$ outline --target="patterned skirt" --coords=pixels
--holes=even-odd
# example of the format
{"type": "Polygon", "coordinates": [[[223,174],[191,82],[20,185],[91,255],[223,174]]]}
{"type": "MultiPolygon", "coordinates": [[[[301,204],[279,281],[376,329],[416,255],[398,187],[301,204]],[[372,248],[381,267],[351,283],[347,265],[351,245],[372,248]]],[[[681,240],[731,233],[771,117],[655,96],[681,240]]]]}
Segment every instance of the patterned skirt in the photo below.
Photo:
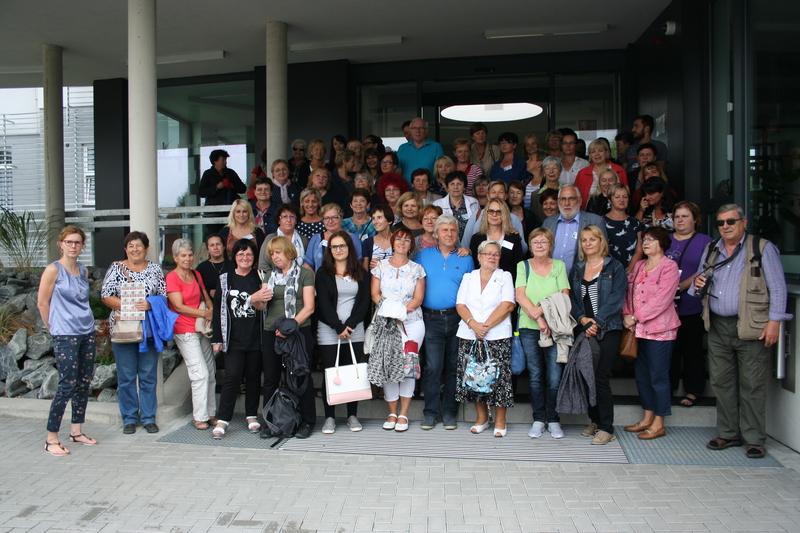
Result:
{"type": "Polygon", "coordinates": [[[511,338],[488,341],[489,353],[498,363],[500,371],[499,375],[492,388],[492,392],[487,394],[477,393],[466,388],[463,383],[466,363],[475,341],[459,338],[458,353],[456,400],[460,402],[470,402],[479,401],[493,407],[513,407],[513,401],[512,374],[510,365],[511,349],[511,338]]]}

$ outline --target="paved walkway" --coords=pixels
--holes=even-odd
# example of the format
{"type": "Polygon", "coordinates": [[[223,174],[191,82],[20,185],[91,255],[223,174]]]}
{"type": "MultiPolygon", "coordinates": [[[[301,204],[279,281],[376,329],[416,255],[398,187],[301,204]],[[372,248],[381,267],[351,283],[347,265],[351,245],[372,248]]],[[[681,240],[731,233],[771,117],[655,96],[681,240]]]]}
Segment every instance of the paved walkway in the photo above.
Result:
{"type": "Polygon", "coordinates": [[[72,456],[59,459],[43,454],[44,421],[6,418],[0,426],[0,531],[218,531],[311,532],[392,531],[415,532],[534,532],[765,531],[800,532],[800,456],[772,442],[769,449],[787,468],[752,468],[516,462],[327,454],[156,443],[160,435],[122,435],[120,429],[89,424],[84,429],[101,441],[98,447],[71,446],[72,456]]]}

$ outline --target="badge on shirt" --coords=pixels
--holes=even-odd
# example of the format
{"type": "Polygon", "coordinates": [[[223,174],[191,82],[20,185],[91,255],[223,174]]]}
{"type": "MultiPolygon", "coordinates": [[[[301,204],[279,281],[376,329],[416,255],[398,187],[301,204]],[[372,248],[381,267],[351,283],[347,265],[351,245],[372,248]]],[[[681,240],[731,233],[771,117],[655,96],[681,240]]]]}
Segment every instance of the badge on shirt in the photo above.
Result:
{"type": "Polygon", "coordinates": [[[504,239],[501,243],[501,246],[509,250],[513,250],[513,248],[514,244],[504,239]]]}
{"type": "Polygon", "coordinates": [[[321,239],[320,245],[323,247],[327,247],[328,245],[328,241],[324,239],[322,241],[321,239]]]}
{"type": "Polygon", "coordinates": [[[578,232],[576,231],[577,232],[573,232],[572,237],[572,239],[577,239],[578,237],[578,232]]]}

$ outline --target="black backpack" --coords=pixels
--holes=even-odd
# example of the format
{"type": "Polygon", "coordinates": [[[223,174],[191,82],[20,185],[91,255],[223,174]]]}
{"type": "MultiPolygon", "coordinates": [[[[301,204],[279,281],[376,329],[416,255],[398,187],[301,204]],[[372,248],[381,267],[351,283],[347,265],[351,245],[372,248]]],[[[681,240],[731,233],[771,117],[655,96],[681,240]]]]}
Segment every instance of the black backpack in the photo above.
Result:
{"type": "Polygon", "coordinates": [[[292,437],[301,423],[301,416],[299,412],[299,399],[293,392],[283,387],[279,387],[265,404],[262,411],[262,416],[272,436],[279,437],[292,437]]]}

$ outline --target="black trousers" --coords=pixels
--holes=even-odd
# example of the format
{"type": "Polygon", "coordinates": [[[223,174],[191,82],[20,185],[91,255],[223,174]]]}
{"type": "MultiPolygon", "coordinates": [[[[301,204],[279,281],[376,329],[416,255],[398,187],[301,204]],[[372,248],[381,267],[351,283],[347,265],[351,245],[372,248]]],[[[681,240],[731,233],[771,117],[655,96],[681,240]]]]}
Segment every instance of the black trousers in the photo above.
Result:
{"type": "MultiPolygon", "coordinates": [[[[320,356],[323,370],[327,368],[331,368],[335,366],[337,345],[318,345],[318,352],[320,356]]],[[[352,362],[348,344],[346,341],[341,344],[340,361],[340,366],[351,365],[352,362]]],[[[323,378],[323,389],[324,409],[326,418],[335,417],[335,406],[328,405],[327,400],[326,382],[323,378]]],[[[365,362],[366,359],[363,352],[363,342],[353,342],[353,348],[357,363],[365,362]]],[[[346,404],[347,410],[347,416],[357,416],[358,402],[350,402],[346,404]]]]}
{"type": "Polygon", "coordinates": [[[702,343],[704,332],[704,326],[701,314],[680,316],[681,325],[678,331],[677,338],[673,352],[671,367],[671,383],[673,391],[677,389],[682,378],[685,393],[691,393],[698,397],[702,396],[705,388],[706,377],[705,368],[705,354],[703,350],[702,343]]]}
{"type": "MultiPolygon", "coordinates": [[[[270,399],[279,385],[283,369],[280,357],[275,352],[275,343],[276,337],[274,331],[263,331],[262,338],[263,386],[262,391],[263,399],[265,403],[270,399]]],[[[315,424],[316,417],[313,382],[309,376],[308,386],[300,399],[300,412],[303,422],[309,424],[312,428],[315,424]]],[[[313,354],[314,341],[311,327],[303,327],[299,330],[304,336],[309,353],[313,354]]],[[[312,360],[309,365],[313,369],[314,365],[312,360]]]]}
{"type": "Polygon", "coordinates": [[[245,410],[246,416],[258,416],[259,406],[259,395],[261,387],[261,354],[256,350],[247,351],[230,348],[224,356],[225,376],[217,411],[217,415],[220,420],[231,421],[236,401],[240,393],[240,387],[243,377],[246,385],[245,402],[245,410]]]}
{"type": "Polygon", "coordinates": [[[598,341],[600,348],[599,358],[595,362],[595,382],[597,405],[589,408],[590,420],[597,425],[600,430],[613,434],[614,412],[613,398],[610,384],[610,380],[614,363],[618,356],[621,334],[620,330],[606,332],[602,340],[598,341]]]}

